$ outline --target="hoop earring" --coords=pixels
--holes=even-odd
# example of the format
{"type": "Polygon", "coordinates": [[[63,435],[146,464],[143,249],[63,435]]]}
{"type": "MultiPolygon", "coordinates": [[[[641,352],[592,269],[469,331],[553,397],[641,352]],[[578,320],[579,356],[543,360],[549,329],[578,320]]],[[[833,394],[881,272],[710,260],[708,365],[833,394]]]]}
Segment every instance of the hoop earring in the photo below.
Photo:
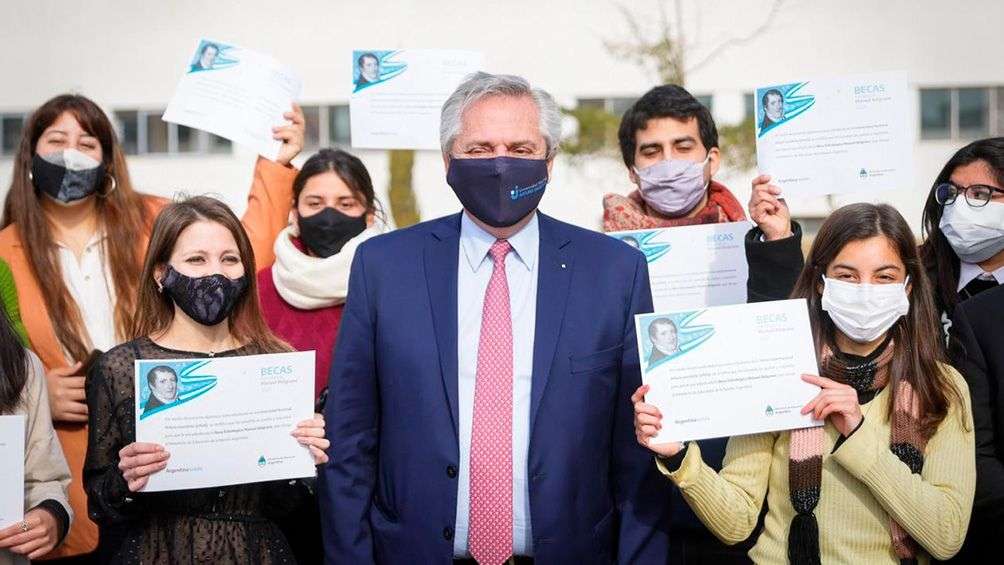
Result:
{"type": "Polygon", "coordinates": [[[110,173],[106,175],[111,181],[111,188],[107,190],[101,194],[102,197],[106,197],[112,193],[117,189],[117,183],[116,178],[110,173]]]}

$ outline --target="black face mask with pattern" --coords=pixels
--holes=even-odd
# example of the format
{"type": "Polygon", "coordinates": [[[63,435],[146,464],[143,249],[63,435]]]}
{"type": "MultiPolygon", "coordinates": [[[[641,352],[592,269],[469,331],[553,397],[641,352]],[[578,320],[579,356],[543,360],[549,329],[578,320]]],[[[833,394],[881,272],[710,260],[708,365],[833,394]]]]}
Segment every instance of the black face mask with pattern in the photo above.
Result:
{"type": "Polygon", "coordinates": [[[222,322],[231,314],[236,304],[248,287],[248,278],[246,274],[237,279],[231,279],[221,274],[217,274],[200,277],[191,277],[181,274],[168,265],[161,284],[163,290],[185,314],[202,325],[213,326],[222,322]]]}

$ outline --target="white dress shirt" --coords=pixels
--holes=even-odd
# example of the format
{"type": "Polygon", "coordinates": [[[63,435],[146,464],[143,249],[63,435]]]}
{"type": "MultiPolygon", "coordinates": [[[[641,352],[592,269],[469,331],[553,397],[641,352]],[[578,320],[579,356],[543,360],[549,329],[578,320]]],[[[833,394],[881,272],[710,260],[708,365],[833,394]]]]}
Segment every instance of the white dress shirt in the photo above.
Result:
{"type": "Polygon", "coordinates": [[[117,345],[114,315],[115,296],[113,280],[104,251],[105,234],[96,232],[87,243],[79,260],[71,249],[61,242],[56,243],[63,280],[71,296],[79,308],[84,326],[89,334],[94,348],[105,351],[117,345]]]}
{"type": "MultiPolygon", "coordinates": [[[[513,482],[513,554],[531,556],[533,549],[530,516],[528,475],[529,420],[538,273],[539,235],[538,218],[535,214],[528,224],[508,240],[513,250],[506,258],[505,265],[510,298],[513,344],[512,460],[513,482]]],[[[464,211],[461,222],[458,269],[458,395],[460,456],[458,478],[457,512],[454,543],[454,557],[469,558],[468,543],[470,508],[470,456],[477,363],[484,299],[493,268],[493,263],[487,252],[497,239],[476,225],[464,211]]]]}
{"type": "Polygon", "coordinates": [[[991,272],[985,272],[979,265],[960,261],[960,270],[959,281],[957,291],[961,292],[963,288],[975,279],[979,278],[983,280],[993,280],[998,284],[1004,283],[1004,266],[1001,267],[991,272]]]}

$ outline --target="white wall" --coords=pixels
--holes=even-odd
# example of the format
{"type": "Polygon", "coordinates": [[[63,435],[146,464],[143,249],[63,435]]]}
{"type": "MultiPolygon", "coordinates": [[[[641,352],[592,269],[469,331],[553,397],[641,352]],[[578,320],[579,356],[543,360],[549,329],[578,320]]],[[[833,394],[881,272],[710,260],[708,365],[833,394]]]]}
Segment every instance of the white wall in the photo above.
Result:
{"type": "MultiPolygon", "coordinates": [[[[636,96],[656,83],[656,78],[605,51],[603,39],[624,39],[627,32],[615,3],[602,0],[514,0],[490,3],[437,0],[382,2],[351,2],[330,0],[145,2],[98,0],[79,4],[56,0],[0,3],[0,65],[4,78],[0,94],[0,111],[26,111],[59,92],[76,91],[90,96],[108,109],[164,108],[198,36],[210,36],[268,52],[295,67],[304,79],[304,104],[346,102],[352,48],[442,47],[485,50],[490,71],[518,73],[552,92],[565,105],[581,97],[636,96]]],[[[761,82],[887,69],[907,69],[913,86],[1004,85],[1004,63],[997,40],[1004,15],[1004,1],[972,0],[960,5],[933,0],[851,1],[836,3],[788,0],[767,33],[729,51],[690,75],[687,86],[695,93],[712,93],[719,121],[734,121],[742,117],[742,94],[761,82]]],[[[177,190],[218,193],[241,211],[255,155],[237,148],[231,156],[135,156],[129,162],[134,181],[141,190],[168,195],[177,190]]],[[[596,157],[560,162],[541,208],[554,216],[598,228],[602,193],[630,189],[618,160],[596,157]]],[[[718,2],[683,0],[687,37],[697,42],[689,54],[697,62],[710,48],[757,26],[770,1],[718,2]]],[[[914,186],[874,197],[895,203],[917,228],[924,194],[938,169],[959,143],[918,142],[915,148],[916,169],[914,186]]],[[[445,182],[441,157],[434,152],[421,152],[416,159],[414,180],[421,212],[426,219],[459,209],[445,182]]],[[[385,152],[360,151],[379,190],[385,190],[388,178],[385,152]]],[[[723,171],[721,177],[745,201],[752,172],[723,171]]],[[[624,2],[647,22],[657,17],[655,0],[624,2]]],[[[828,210],[822,200],[790,202],[797,214],[821,214],[828,210]]],[[[9,184],[10,160],[0,160],[0,193],[9,184]]]]}

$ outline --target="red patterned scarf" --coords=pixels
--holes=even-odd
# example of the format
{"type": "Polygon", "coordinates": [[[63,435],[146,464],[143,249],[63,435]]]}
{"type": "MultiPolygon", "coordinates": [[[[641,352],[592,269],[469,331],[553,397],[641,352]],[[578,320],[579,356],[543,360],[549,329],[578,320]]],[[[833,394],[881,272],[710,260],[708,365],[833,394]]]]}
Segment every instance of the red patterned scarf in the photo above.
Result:
{"type": "Polygon", "coordinates": [[[640,191],[636,190],[626,196],[607,194],[603,201],[604,212],[603,221],[603,228],[605,232],[683,226],[692,225],[741,221],[747,219],[743,207],[731,192],[723,185],[715,181],[710,181],[707,204],[693,217],[670,218],[660,213],[646,204],[641,196],[640,191]]]}

